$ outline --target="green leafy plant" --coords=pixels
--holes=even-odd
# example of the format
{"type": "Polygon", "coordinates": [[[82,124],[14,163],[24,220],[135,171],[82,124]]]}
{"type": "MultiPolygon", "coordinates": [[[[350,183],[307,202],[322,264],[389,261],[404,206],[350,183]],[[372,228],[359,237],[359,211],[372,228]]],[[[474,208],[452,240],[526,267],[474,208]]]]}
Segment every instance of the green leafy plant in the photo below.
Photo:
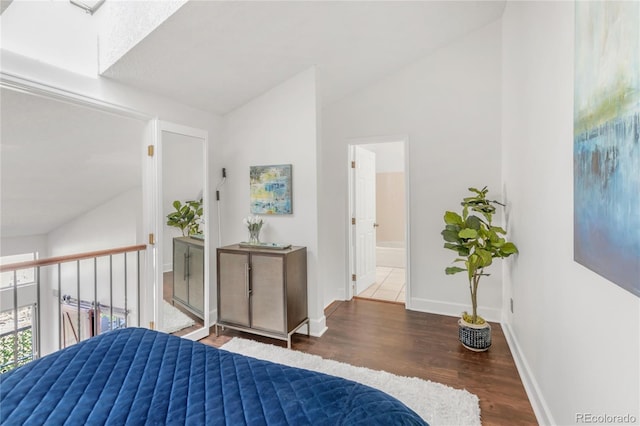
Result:
{"type": "Polygon", "coordinates": [[[184,205],[178,200],[174,201],[172,205],[176,211],[167,214],[167,225],[179,228],[181,231],[183,236],[188,236],[197,234],[201,234],[200,226],[202,222],[203,209],[202,204],[202,199],[195,201],[186,201],[184,205]]]}
{"type": "Polygon", "coordinates": [[[500,227],[492,225],[492,219],[498,205],[505,206],[500,202],[486,198],[488,191],[486,186],[482,189],[468,188],[475,195],[462,199],[462,215],[451,211],[446,211],[444,216],[445,228],[441,233],[445,241],[444,247],[457,252],[458,256],[453,262],[463,262],[465,267],[452,266],[445,269],[446,274],[450,275],[466,271],[468,276],[472,305],[472,314],[463,313],[463,319],[469,323],[476,324],[482,324],[486,321],[477,314],[477,296],[479,281],[482,276],[490,276],[484,269],[490,266],[495,258],[506,258],[519,251],[513,243],[506,240],[506,231],[500,227]]]}
{"type": "Polygon", "coordinates": [[[33,346],[32,331],[30,327],[25,329],[20,330],[15,334],[8,334],[0,337],[0,374],[7,372],[15,368],[28,363],[33,359],[33,346]],[[17,351],[14,355],[15,339],[17,339],[17,351]]]}

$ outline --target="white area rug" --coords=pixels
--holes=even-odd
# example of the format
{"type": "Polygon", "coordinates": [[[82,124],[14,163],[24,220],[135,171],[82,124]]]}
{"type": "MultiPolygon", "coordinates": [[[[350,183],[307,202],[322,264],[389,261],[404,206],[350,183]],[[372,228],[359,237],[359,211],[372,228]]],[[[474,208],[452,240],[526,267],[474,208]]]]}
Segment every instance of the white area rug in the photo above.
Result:
{"type": "Polygon", "coordinates": [[[395,397],[417,413],[432,426],[447,425],[457,426],[480,425],[480,415],[479,400],[477,396],[465,390],[459,390],[437,383],[417,378],[412,378],[397,376],[387,372],[352,366],[348,364],[322,358],[318,356],[235,337],[220,348],[222,349],[260,359],[341,377],[358,382],[383,391],[395,397]]]}
{"type": "Polygon", "coordinates": [[[163,300],[163,331],[169,334],[191,326],[196,322],[178,309],[173,306],[165,300],[163,300]]]}

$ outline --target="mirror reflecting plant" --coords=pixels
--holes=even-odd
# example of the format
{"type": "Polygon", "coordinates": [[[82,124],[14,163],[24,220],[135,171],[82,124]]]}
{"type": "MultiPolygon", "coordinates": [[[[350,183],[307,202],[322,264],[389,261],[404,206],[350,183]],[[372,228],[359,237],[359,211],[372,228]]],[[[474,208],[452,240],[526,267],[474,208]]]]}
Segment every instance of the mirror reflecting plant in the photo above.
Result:
{"type": "Polygon", "coordinates": [[[174,207],[175,211],[167,215],[167,225],[178,228],[181,230],[183,236],[189,236],[203,233],[200,228],[202,221],[203,209],[202,204],[202,198],[196,201],[187,201],[183,205],[178,199],[171,204],[174,207]]]}

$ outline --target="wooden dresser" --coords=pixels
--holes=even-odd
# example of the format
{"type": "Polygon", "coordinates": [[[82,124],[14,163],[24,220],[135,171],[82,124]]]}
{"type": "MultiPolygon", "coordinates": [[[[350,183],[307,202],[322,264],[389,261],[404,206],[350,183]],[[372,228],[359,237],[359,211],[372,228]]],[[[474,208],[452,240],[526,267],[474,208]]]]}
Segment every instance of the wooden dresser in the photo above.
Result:
{"type": "Polygon", "coordinates": [[[288,341],[287,346],[291,346],[291,335],[302,326],[308,323],[307,298],[307,254],[306,247],[293,247],[282,250],[246,247],[236,244],[217,249],[217,302],[218,316],[216,324],[216,335],[220,326],[288,341]]]}
{"type": "Polygon", "coordinates": [[[205,318],[204,317],[204,241],[188,237],[173,238],[173,302],[179,304],[201,319],[205,318]]]}

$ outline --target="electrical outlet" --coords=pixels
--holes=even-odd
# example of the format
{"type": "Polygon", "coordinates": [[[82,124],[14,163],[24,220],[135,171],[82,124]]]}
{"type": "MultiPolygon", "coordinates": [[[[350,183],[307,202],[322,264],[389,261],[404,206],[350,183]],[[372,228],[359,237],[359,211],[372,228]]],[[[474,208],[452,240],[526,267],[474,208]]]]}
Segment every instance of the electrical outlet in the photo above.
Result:
{"type": "Polygon", "coordinates": [[[510,309],[512,314],[514,311],[513,303],[513,299],[511,297],[510,300],[510,309]]]}

